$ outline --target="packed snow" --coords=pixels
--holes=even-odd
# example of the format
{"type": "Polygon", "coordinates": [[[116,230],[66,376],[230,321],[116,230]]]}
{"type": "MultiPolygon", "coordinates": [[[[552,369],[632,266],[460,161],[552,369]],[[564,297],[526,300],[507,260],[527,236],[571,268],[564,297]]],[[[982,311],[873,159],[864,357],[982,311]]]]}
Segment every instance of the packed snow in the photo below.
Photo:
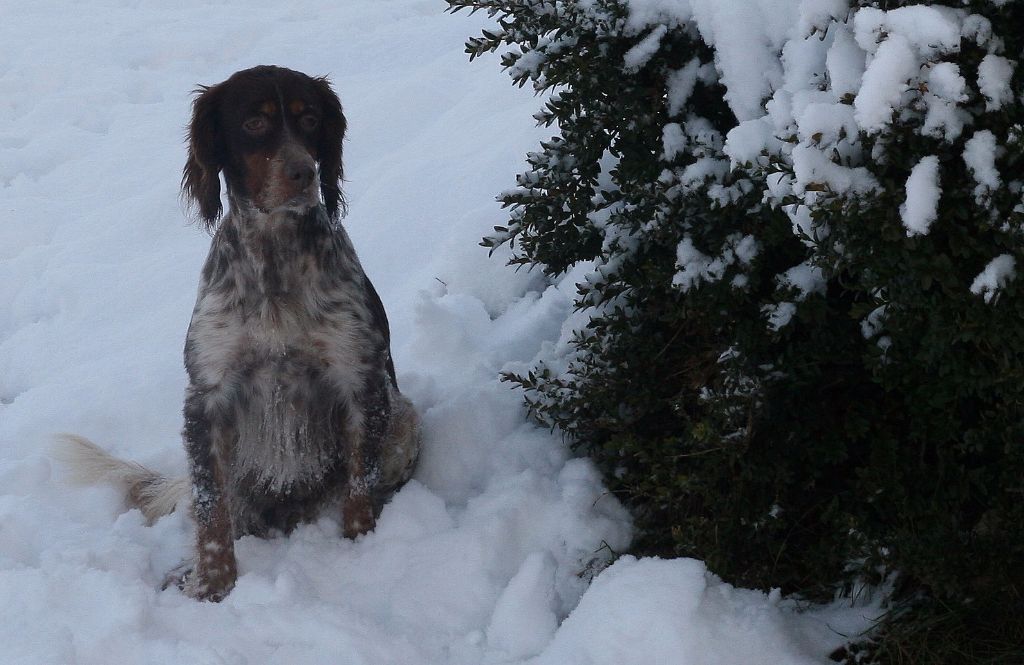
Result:
{"type": "MultiPolygon", "coordinates": [[[[830,651],[869,626],[874,606],[806,608],[769,591],[735,589],[696,561],[622,558],[605,567],[631,543],[630,519],[587,460],[574,458],[561,437],[528,423],[519,396],[496,378],[503,367],[521,366],[548,351],[580,320],[571,310],[578,269],[551,286],[531,271],[512,271],[476,243],[505,217],[493,199],[523,167],[523,155],[549,133],[532,125],[540,100],[510,85],[495,58],[469,63],[462,42],[487,24],[485,15],[447,14],[437,0],[267,2],[181,0],[170,4],[86,0],[72,4],[6,2],[3,6],[0,120],[0,500],[0,662],[21,664],[193,663],[538,664],[558,665],[824,663],[830,651]],[[353,541],[342,539],[336,516],[328,515],[285,536],[241,539],[237,545],[240,574],[235,590],[220,604],[196,602],[159,583],[190,551],[193,527],[182,510],[147,526],[112,487],[75,487],[49,453],[52,434],[66,430],[92,437],[115,453],[171,474],[184,474],[180,409],[185,383],[181,350],[209,237],[186,222],[177,194],[191,90],[256,64],[276,64],[331,77],[350,123],[345,159],[350,216],[344,222],[388,310],[399,381],[422,415],[425,447],[415,478],[386,506],[375,531],[353,541]]],[[[693,3],[715,29],[741,40],[765,21],[777,27],[795,19],[795,2],[762,0],[757,18],[734,25],[710,3],[693,3]]],[[[782,81],[781,69],[736,102],[748,117],[760,116],[760,96],[782,81]]],[[[732,260],[748,261],[755,248],[737,237],[732,260]]],[[[764,36],[753,45],[767,53],[781,44],[764,36]]],[[[1007,277],[998,266],[980,289],[1007,277]]],[[[680,74],[681,89],[701,75],[680,74]]],[[[989,87],[998,99],[996,62],[989,87]]]]}

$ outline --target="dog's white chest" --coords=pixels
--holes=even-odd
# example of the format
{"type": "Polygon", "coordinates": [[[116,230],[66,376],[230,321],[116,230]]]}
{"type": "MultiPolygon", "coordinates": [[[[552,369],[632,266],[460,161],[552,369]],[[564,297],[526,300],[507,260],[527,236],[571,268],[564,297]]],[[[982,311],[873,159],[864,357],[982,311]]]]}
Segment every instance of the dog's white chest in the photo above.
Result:
{"type": "Polygon", "coordinates": [[[366,338],[359,317],[351,309],[341,308],[312,317],[303,311],[267,304],[260,310],[245,312],[218,295],[209,295],[198,303],[188,338],[200,382],[232,404],[237,435],[230,474],[237,478],[247,478],[266,491],[281,492],[298,483],[318,483],[341,457],[338,450],[345,446],[345,433],[358,401],[357,390],[367,366],[358,340],[366,338]]]}

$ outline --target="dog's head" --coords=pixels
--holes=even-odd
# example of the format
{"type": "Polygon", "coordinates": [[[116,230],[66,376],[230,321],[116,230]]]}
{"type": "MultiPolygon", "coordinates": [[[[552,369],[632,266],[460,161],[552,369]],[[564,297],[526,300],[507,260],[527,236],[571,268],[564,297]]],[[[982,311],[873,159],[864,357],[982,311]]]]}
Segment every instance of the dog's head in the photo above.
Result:
{"type": "Polygon", "coordinates": [[[265,212],[286,208],[305,210],[318,205],[321,194],[330,218],[336,218],[344,205],[340,187],[342,176],[342,145],[346,124],[340,102],[325,77],[313,78],[299,72],[275,66],[261,66],[237,72],[221,84],[198,87],[188,137],[188,157],[182,180],[182,197],[198,208],[199,217],[209,229],[215,225],[222,212],[219,175],[222,171],[231,199],[265,212]]]}

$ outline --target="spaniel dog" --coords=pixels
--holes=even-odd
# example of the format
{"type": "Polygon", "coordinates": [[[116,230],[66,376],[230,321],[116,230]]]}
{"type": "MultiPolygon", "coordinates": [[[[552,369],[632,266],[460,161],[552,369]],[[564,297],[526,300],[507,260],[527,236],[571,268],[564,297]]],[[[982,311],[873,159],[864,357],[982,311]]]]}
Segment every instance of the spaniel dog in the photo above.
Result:
{"type": "Polygon", "coordinates": [[[195,558],[172,578],[190,597],[220,601],[232,588],[238,575],[233,541],[242,535],[286,532],[330,506],[340,506],[343,535],[352,538],[373,528],[382,505],[410,477],[419,449],[418,419],[410,402],[399,393],[391,353],[386,312],[338,219],[341,208],[342,145],[346,124],[340,102],[327,81],[273,65],[239,71],[219,85],[199,88],[194,104],[181,192],[213,234],[183,352],[189,381],[185,396],[183,438],[189,466],[189,479],[170,479],[137,464],[116,459],[82,437],[66,436],[65,456],[80,479],[114,481],[124,486],[129,500],[151,520],[170,511],[188,493],[197,530],[195,558]],[[228,210],[222,217],[220,173],[226,183],[228,210]]]}

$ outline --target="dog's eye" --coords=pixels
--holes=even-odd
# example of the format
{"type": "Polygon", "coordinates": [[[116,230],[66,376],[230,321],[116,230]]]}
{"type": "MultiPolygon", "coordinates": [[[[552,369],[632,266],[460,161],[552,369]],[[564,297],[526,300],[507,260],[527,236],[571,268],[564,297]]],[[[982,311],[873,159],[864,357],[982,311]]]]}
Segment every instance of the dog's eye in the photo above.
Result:
{"type": "Polygon", "coordinates": [[[264,133],[269,129],[269,121],[264,116],[256,116],[246,120],[243,124],[243,128],[250,134],[257,135],[264,133]]]}
{"type": "Polygon", "coordinates": [[[307,132],[311,132],[317,129],[319,125],[319,120],[316,116],[307,114],[300,117],[298,123],[301,129],[307,132]]]}

